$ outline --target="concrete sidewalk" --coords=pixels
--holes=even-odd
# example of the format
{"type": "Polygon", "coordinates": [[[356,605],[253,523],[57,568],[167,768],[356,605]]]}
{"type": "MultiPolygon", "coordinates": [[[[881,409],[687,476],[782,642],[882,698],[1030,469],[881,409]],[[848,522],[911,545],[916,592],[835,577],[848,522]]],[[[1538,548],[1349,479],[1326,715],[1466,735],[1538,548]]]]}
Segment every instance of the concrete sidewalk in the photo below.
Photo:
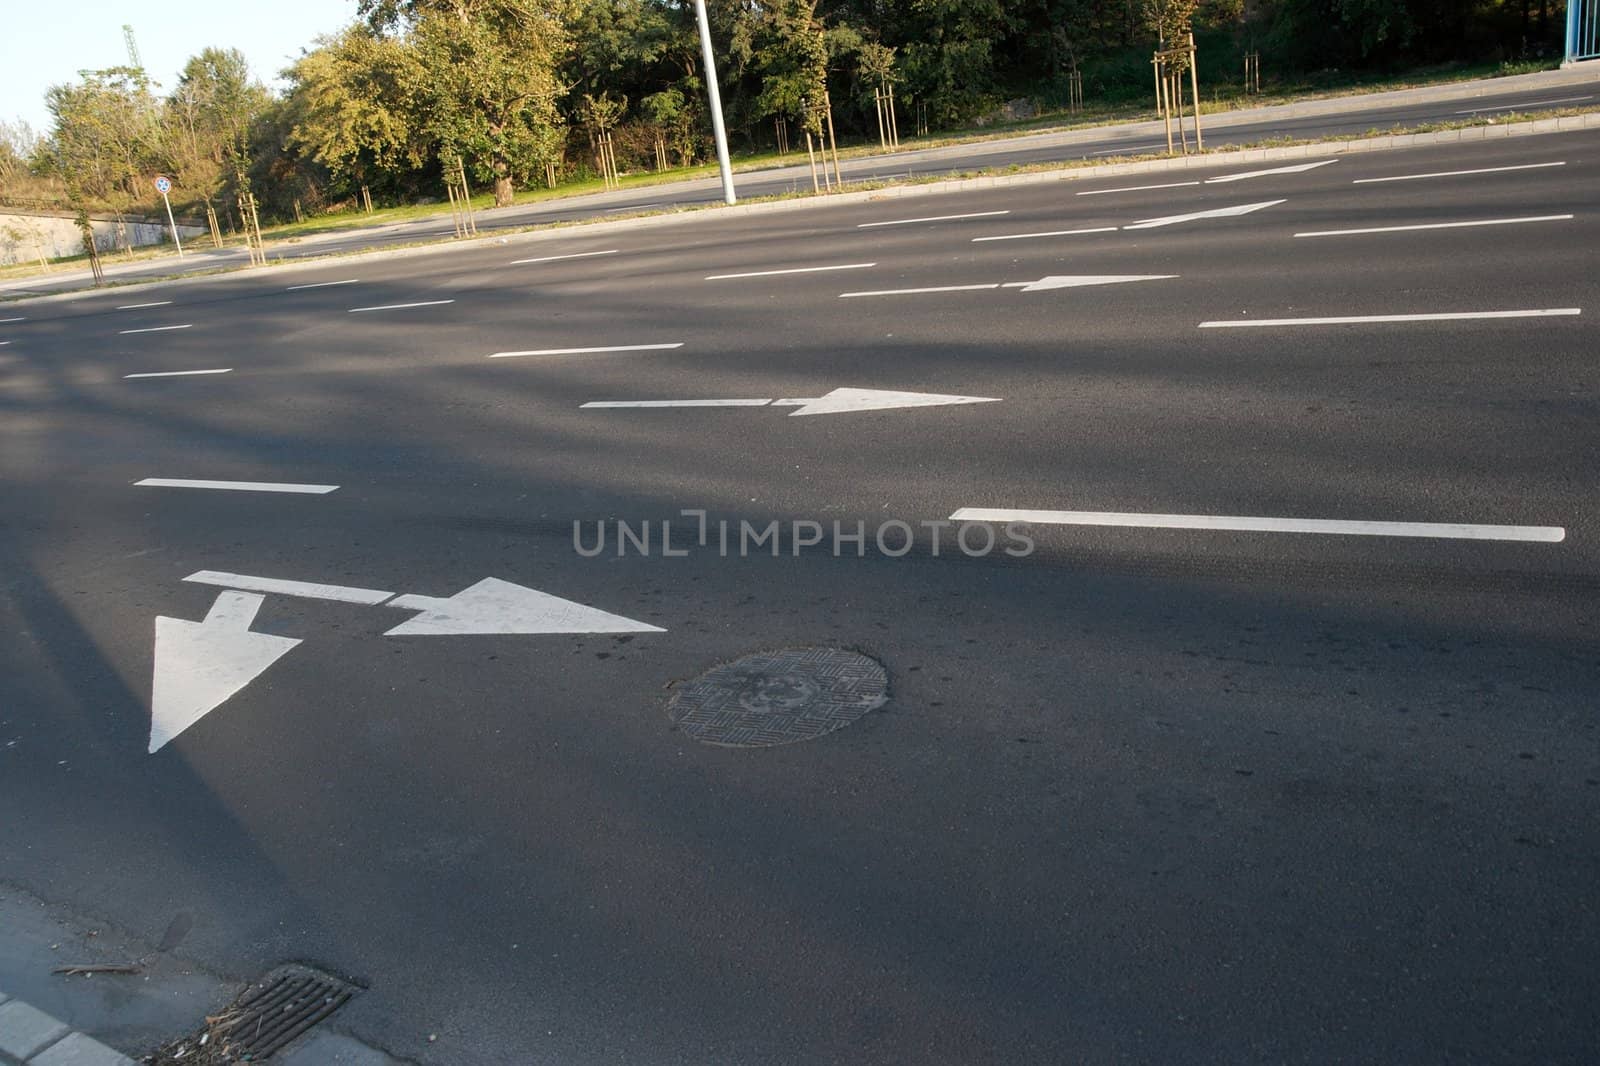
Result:
{"type": "MultiPolygon", "coordinates": [[[[21,889],[0,884],[0,1066],[133,1066],[172,1041],[203,1030],[206,1018],[228,1006],[246,984],[201,969],[179,955],[188,917],[179,911],[161,944],[152,944],[122,930],[54,908],[21,889]],[[138,972],[67,975],[54,971],[69,966],[132,964],[138,972]]],[[[313,1028],[270,1060],[285,1066],[400,1066],[401,1061],[337,1030],[336,1020],[313,1028]]]]}

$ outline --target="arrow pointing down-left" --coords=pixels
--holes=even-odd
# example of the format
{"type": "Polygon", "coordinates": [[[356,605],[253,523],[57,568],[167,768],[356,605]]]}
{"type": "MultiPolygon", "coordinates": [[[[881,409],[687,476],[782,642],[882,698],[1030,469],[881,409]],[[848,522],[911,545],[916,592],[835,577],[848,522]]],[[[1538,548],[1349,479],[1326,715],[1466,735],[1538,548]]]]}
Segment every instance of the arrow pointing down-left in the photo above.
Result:
{"type": "Polygon", "coordinates": [[[156,616],[151,727],[149,753],[155,752],[248,684],[301,641],[297,639],[253,632],[249,629],[263,601],[263,595],[224,590],[202,622],[156,616]]]}

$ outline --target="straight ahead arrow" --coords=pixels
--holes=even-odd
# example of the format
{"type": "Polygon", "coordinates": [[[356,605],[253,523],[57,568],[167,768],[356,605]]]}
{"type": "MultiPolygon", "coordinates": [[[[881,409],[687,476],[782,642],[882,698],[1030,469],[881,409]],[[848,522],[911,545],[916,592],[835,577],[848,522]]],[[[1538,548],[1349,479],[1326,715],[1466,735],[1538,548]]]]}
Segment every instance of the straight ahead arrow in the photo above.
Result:
{"type": "Polygon", "coordinates": [[[999,402],[997,398],[853,388],[837,388],[822,396],[809,398],[695,399],[669,400],[593,401],[580,405],[587,409],[705,407],[795,407],[790,416],[848,413],[873,410],[999,402]]]}
{"type": "Polygon", "coordinates": [[[1334,158],[1310,163],[1219,176],[1207,179],[1205,184],[1227,183],[1273,175],[1299,173],[1308,171],[1337,162],[1334,158]]]}
{"type": "MultiPolygon", "coordinates": [[[[1176,278],[1178,275],[1072,275],[1068,276],[1047,276],[1036,281],[972,284],[967,285],[850,292],[840,294],[840,298],[930,294],[959,291],[992,290],[1011,287],[1026,292],[1078,287],[1084,287],[1176,278]]],[[[1141,224],[1137,224],[1126,228],[1138,228],[1141,224]]]]}
{"type": "Polygon", "coordinates": [[[387,631],[385,635],[552,634],[664,632],[662,628],[643,623],[496,578],[488,577],[452,596],[441,598],[410,594],[397,597],[386,605],[420,612],[415,617],[387,631]]]}
{"type": "Polygon", "coordinates": [[[1140,221],[1123,226],[1123,230],[1135,230],[1155,228],[1201,219],[1240,216],[1285,202],[1283,199],[1274,200],[1152,219],[1140,221]]]}

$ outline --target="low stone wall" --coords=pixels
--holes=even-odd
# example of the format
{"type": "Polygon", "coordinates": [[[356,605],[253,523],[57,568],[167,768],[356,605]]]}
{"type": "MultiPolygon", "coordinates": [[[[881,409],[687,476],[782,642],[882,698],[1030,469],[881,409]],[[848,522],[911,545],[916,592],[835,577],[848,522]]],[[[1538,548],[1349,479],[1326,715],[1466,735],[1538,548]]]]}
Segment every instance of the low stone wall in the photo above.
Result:
{"type": "MultiPolygon", "coordinates": [[[[0,266],[82,254],[84,250],[80,231],[73,215],[60,212],[22,211],[12,208],[0,208],[0,266]]],[[[171,240],[165,223],[142,218],[116,219],[92,214],[91,223],[97,248],[103,252],[153,245],[171,240]]],[[[209,232],[206,228],[179,223],[178,228],[181,239],[186,243],[204,235],[209,245],[209,232]]]]}

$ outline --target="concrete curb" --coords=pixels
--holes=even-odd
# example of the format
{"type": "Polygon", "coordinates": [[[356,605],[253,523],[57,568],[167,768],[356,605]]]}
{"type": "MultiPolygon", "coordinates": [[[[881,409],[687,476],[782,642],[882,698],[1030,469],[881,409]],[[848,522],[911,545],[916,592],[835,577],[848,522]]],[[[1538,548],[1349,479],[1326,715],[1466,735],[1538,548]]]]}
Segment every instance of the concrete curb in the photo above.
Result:
{"type": "MultiPolygon", "coordinates": [[[[960,178],[811,197],[679,211],[668,214],[551,226],[525,232],[490,235],[467,241],[450,240],[405,248],[375,250],[331,257],[324,260],[273,263],[250,274],[261,277],[261,270],[300,271],[350,266],[362,263],[479,250],[495,245],[520,245],[721,220],[822,209],[881,200],[920,198],[987,189],[1030,186],[1114,177],[1383,151],[1436,144],[1476,142],[1560,132],[1600,129],[1600,111],[1580,115],[1422,133],[1315,142],[1271,148],[1237,149],[1199,155],[1121,163],[1112,162],[1027,173],[960,178]]],[[[230,270],[221,274],[163,280],[115,287],[120,294],[183,283],[200,283],[237,278],[244,270],[230,270]]],[[[93,296],[105,290],[86,289],[7,301],[5,307],[61,302],[93,296]]]]}
{"type": "Polygon", "coordinates": [[[137,1066],[134,1060],[20,1000],[11,999],[0,990],[0,1064],[7,1066],[137,1066]]]}

